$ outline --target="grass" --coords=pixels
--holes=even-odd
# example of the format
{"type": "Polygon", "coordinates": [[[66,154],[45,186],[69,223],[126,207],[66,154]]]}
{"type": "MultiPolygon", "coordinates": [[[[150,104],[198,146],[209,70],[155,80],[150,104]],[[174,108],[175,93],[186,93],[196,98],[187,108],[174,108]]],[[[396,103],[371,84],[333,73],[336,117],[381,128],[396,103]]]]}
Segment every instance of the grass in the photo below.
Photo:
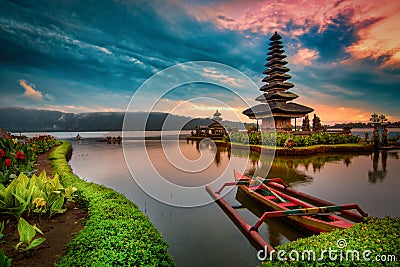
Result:
{"type": "Polygon", "coordinates": [[[58,173],[64,186],[72,185],[78,188],[78,201],[88,210],[89,216],[82,231],[68,245],[67,250],[56,266],[174,266],[173,258],[167,252],[168,245],[146,216],[140,211],[138,207],[123,195],[109,188],[93,183],[86,182],[74,175],[67,161],[67,155],[71,153],[72,147],[68,141],[64,142],[49,155],[51,162],[53,173],[58,173]]]}
{"type": "Polygon", "coordinates": [[[281,258],[287,258],[284,262],[277,258],[277,251],[274,255],[272,261],[269,260],[263,263],[263,267],[276,266],[400,266],[400,218],[387,218],[373,218],[364,223],[359,223],[348,229],[329,232],[307,238],[302,238],[282,246],[276,247],[276,251],[283,250],[285,254],[281,253],[281,258]],[[313,260],[308,258],[308,254],[302,259],[302,252],[311,250],[315,251],[316,259],[323,258],[323,260],[313,260]],[[299,261],[296,260],[297,254],[291,251],[299,251],[299,261]],[[329,256],[329,250],[331,250],[331,256],[329,256]],[[338,248],[338,241],[341,246],[338,248]],[[382,262],[384,258],[387,262],[382,262]],[[323,250],[327,251],[322,254],[323,250]],[[359,253],[357,258],[357,252],[359,253]]]}

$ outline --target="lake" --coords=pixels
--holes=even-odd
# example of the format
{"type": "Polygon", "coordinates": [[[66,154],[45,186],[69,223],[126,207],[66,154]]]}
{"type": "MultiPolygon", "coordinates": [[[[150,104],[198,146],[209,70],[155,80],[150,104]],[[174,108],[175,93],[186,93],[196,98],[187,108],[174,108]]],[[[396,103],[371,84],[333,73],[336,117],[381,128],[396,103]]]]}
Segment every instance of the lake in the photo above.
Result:
{"type": "MultiPolygon", "coordinates": [[[[163,141],[159,140],[157,132],[148,132],[144,143],[141,133],[131,133],[123,145],[96,142],[99,138],[109,135],[115,136],[119,133],[81,133],[85,138],[82,142],[72,141],[74,150],[70,163],[75,173],[83,179],[105,185],[127,196],[144,212],[170,245],[169,251],[179,266],[255,266],[260,263],[257,259],[257,252],[226,215],[211,199],[204,189],[204,184],[211,183],[216,190],[224,181],[233,181],[232,170],[237,169],[248,175],[280,177],[294,188],[338,204],[357,203],[372,216],[400,216],[398,187],[400,189],[400,178],[399,151],[383,151],[371,154],[358,155],[354,154],[329,154],[304,157],[277,157],[273,159],[268,155],[261,155],[241,150],[228,150],[205,141],[200,143],[177,139],[173,132],[163,137],[163,141]]],[[[270,219],[259,228],[260,234],[274,246],[294,240],[305,235],[278,219],[270,219]]],[[[225,199],[234,206],[243,205],[251,209],[237,209],[238,213],[253,225],[257,220],[257,208],[239,198],[243,203],[236,199],[236,189],[226,190],[225,199]]],[[[76,133],[63,133],[64,137],[74,137],[76,133]]]]}
{"type": "MultiPolygon", "coordinates": [[[[106,136],[119,136],[122,132],[85,132],[79,134],[85,138],[81,143],[71,139],[78,134],[73,132],[49,133],[60,139],[68,139],[72,142],[74,151],[70,163],[75,173],[83,179],[108,186],[124,194],[140,207],[163,236],[170,246],[169,251],[174,258],[178,266],[255,266],[260,263],[257,259],[257,252],[226,215],[211,199],[204,189],[205,184],[212,183],[214,189],[218,189],[225,181],[233,181],[232,171],[236,169],[248,175],[280,177],[293,188],[338,204],[357,203],[371,215],[380,217],[400,215],[398,187],[400,189],[400,180],[397,174],[400,173],[399,150],[378,152],[369,154],[330,154],[301,157],[272,157],[267,154],[259,154],[239,149],[228,150],[224,147],[216,146],[206,140],[200,143],[177,139],[177,132],[166,132],[160,141],[160,132],[134,132],[124,133],[124,145],[108,144],[96,141],[106,136]]],[[[274,246],[294,240],[305,235],[278,219],[269,219],[259,229],[260,234],[274,246]]],[[[238,213],[253,225],[258,219],[253,213],[260,215],[260,210],[249,200],[237,194],[236,189],[224,190],[226,200],[233,206],[238,207],[242,205],[247,208],[237,209],[238,213]]],[[[30,133],[26,136],[33,136],[39,133],[30,133]]]]}

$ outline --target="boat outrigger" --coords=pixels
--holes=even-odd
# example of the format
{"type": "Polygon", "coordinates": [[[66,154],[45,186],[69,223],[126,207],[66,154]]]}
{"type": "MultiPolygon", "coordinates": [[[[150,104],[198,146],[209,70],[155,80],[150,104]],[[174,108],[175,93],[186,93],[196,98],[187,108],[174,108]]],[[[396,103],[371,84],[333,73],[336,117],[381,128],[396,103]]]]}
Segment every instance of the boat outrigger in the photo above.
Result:
{"type": "Polygon", "coordinates": [[[336,205],[334,204],[303,193],[290,188],[279,178],[267,179],[257,178],[253,179],[234,171],[235,182],[226,183],[216,192],[207,184],[206,189],[215,200],[242,231],[253,244],[257,248],[264,248],[266,242],[270,251],[274,249],[257,233],[259,227],[267,218],[276,217],[286,217],[289,221],[302,228],[314,233],[327,232],[336,229],[345,229],[354,225],[354,222],[359,222],[368,216],[357,204],[336,205]],[[247,222],[243,223],[244,219],[221,197],[220,193],[226,186],[238,186],[238,189],[272,211],[266,211],[252,227],[247,222]],[[326,206],[313,206],[296,198],[298,197],[310,202],[326,206]],[[353,221],[346,220],[338,215],[332,215],[333,212],[340,213],[353,221]],[[348,210],[356,209],[361,215],[361,216],[348,210]]]}

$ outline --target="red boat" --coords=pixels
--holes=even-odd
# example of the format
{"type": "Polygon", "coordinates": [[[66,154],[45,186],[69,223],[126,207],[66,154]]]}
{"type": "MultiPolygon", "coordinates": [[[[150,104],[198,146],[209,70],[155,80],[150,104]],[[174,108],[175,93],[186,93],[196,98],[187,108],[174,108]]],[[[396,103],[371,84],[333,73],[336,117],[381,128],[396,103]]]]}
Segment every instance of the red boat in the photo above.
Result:
{"type": "Polygon", "coordinates": [[[240,190],[254,199],[259,203],[274,211],[265,213],[254,227],[256,230],[267,217],[286,217],[297,225],[310,231],[315,233],[326,232],[336,229],[345,229],[354,225],[354,223],[335,215],[329,214],[329,212],[340,212],[344,210],[355,209],[359,210],[362,215],[368,216],[356,204],[350,204],[337,206],[315,207],[307,203],[301,201],[282,192],[267,185],[270,183],[275,183],[279,181],[284,184],[280,179],[256,179],[254,180],[235,171],[234,174],[236,182],[240,190]]]}

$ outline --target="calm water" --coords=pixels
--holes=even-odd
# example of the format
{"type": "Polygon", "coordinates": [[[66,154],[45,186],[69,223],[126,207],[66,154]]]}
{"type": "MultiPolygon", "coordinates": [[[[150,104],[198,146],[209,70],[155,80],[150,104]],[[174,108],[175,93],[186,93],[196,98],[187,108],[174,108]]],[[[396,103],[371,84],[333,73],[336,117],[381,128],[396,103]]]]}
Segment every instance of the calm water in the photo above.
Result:
{"type": "MultiPolygon", "coordinates": [[[[169,152],[164,155],[160,140],[147,140],[145,145],[133,135],[125,144],[124,148],[130,168],[134,169],[133,174],[146,191],[150,190],[151,197],[142,190],[132,177],[127,167],[121,145],[110,145],[88,138],[79,143],[73,142],[74,151],[70,163],[75,173],[83,179],[108,186],[124,194],[139,206],[147,215],[170,245],[169,251],[179,266],[255,266],[259,263],[256,256],[257,251],[249,244],[247,240],[219,207],[213,203],[194,208],[185,208],[168,205],[153,199],[156,197],[174,205],[189,203],[180,199],[179,191],[165,189],[157,183],[157,175],[162,176],[167,183],[175,184],[186,189],[199,189],[190,200],[195,202],[210,201],[210,197],[204,190],[203,184],[214,182],[213,188],[218,188],[224,181],[233,180],[232,170],[243,168],[243,172],[249,175],[255,174],[261,176],[268,174],[271,158],[266,155],[248,154],[239,150],[228,152],[224,147],[216,147],[206,143],[199,144],[171,138],[164,142],[164,150],[169,152]],[[178,162],[168,162],[180,156],[185,157],[196,165],[207,165],[200,176],[190,170],[182,170],[178,162]],[[166,191],[164,195],[157,195],[156,191],[166,191]],[[152,165],[147,164],[150,159],[152,165]]],[[[306,157],[278,157],[274,159],[268,177],[280,177],[294,188],[339,204],[357,203],[372,216],[400,216],[398,189],[400,185],[399,151],[384,151],[365,155],[334,154],[306,157]]],[[[276,219],[264,223],[259,232],[274,246],[302,237],[302,234],[276,219]]],[[[236,210],[251,223],[255,223],[257,218],[253,213],[258,213],[257,208],[244,201],[241,196],[237,197],[235,188],[224,197],[231,205],[238,206],[242,204],[250,208],[236,210]]]]}

